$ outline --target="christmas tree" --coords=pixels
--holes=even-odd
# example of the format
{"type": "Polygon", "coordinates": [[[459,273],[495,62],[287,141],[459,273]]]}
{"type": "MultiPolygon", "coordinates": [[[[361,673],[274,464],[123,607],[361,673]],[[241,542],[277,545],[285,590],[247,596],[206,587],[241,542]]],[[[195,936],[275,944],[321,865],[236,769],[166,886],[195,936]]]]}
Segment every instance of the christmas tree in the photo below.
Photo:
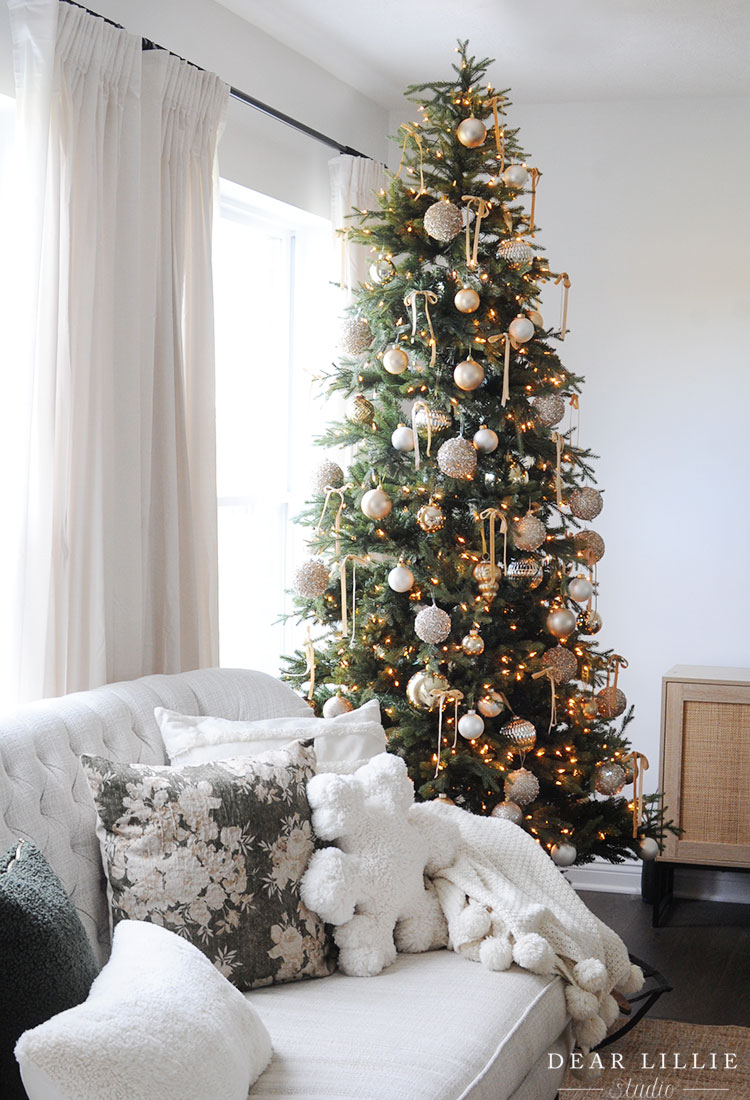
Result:
{"type": "Polygon", "coordinates": [[[535,204],[540,172],[528,162],[507,119],[509,96],[484,82],[490,59],[475,60],[460,42],[454,80],[410,87],[406,94],[418,105],[419,121],[402,127],[403,161],[373,211],[359,212],[346,236],[371,251],[370,279],[360,286],[341,330],[341,352],[325,385],[347,397],[347,415],[318,441],[328,448],[352,448],[347,474],[329,455],[315,474],[315,495],[300,520],[311,527],[310,552],[295,578],[296,608],[317,637],[287,661],[286,678],[298,687],[310,685],[310,700],[329,717],[375,697],[380,701],[391,750],[405,759],[419,799],[448,798],[472,812],[508,817],[532,833],[561,865],[600,856],[616,861],[634,853],[653,858],[663,831],[658,796],[636,797],[643,762],[624,734],[632,716],[621,687],[625,658],[599,647],[596,566],[605,551],[604,540],[588,524],[603,508],[589,453],[576,438],[575,417],[582,380],[563,365],[558,352],[566,331],[568,275],[551,271],[538,241],[535,204]],[[538,305],[543,286],[558,283],[563,317],[559,327],[545,325],[538,305]],[[623,789],[634,783],[630,804],[623,789]]]}

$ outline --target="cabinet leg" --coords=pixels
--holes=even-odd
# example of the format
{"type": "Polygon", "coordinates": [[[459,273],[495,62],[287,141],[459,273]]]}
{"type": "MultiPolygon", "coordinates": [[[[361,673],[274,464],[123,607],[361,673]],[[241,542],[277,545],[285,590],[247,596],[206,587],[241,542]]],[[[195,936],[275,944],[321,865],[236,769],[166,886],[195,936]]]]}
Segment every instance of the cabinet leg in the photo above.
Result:
{"type": "Polygon", "coordinates": [[[663,925],[673,900],[674,878],[674,864],[658,860],[652,864],[654,869],[651,893],[653,898],[652,927],[659,927],[663,925]]]}

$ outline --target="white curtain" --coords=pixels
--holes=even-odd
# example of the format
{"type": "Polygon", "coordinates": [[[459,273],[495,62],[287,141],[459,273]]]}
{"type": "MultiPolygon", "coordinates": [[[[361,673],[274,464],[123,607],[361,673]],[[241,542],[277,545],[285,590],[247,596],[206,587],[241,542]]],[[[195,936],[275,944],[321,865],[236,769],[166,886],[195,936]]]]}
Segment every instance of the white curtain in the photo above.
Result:
{"type": "Polygon", "coordinates": [[[16,679],[19,700],[62,693],[152,672],[171,672],[218,663],[214,381],[211,243],[216,150],[229,90],[220,80],[161,51],[142,52],[140,39],[58,0],[8,0],[14,41],[18,106],[25,157],[27,207],[25,293],[29,334],[17,365],[29,380],[17,409],[26,442],[19,455],[18,474],[28,486],[25,514],[19,532],[19,571],[14,632],[18,641],[16,679]]]}
{"type": "Polygon", "coordinates": [[[329,161],[331,192],[331,213],[333,230],[336,235],[335,253],[337,269],[334,279],[342,288],[341,309],[350,304],[357,286],[368,279],[368,269],[375,256],[364,246],[350,244],[344,241],[339,231],[353,224],[349,217],[357,210],[362,211],[375,208],[377,193],[386,186],[386,172],[382,164],[364,157],[343,154],[329,161]]]}

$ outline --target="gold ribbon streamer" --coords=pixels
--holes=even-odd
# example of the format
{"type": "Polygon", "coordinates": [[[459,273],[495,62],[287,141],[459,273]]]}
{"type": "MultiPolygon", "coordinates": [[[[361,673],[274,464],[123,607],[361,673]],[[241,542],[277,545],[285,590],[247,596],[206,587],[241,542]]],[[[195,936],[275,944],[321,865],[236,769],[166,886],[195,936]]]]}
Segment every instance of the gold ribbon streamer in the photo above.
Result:
{"type": "Polygon", "coordinates": [[[315,680],[315,657],[314,644],[312,639],[310,627],[308,625],[307,630],[307,635],[304,648],[306,655],[306,675],[310,680],[310,684],[307,697],[308,701],[312,702],[314,698],[315,680]]]}
{"type": "Polygon", "coordinates": [[[457,689],[447,688],[449,689],[433,689],[430,694],[438,700],[438,726],[436,762],[436,767],[434,778],[438,777],[440,769],[440,760],[442,748],[442,717],[446,701],[454,701],[454,739],[452,747],[456,748],[458,733],[458,704],[464,697],[463,693],[457,689]]]}
{"type": "Polygon", "coordinates": [[[556,693],[556,686],[554,669],[550,668],[546,668],[532,674],[532,679],[538,679],[546,676],[549,681],[551,693],[551,700],[550,721],[548,731],[549,733],[557,722],[556,693]]]}
{"type": "Polygon", "coordinates": [[[419,152],[420,188],[417,194],[419,196],[426,193],[424,181],[423,164],[423,138],[417,126],[412,123],[403,123],[400,128],[405,131],[400,164],[395,179],[400,176],[405,160],[407,145],[410,139],[413,139],[419,152]]]}
{"type": "Polygon", "coordinates": [[[568,297],[571,284],[569,276],[566,272],[562,272],[554,281],[554,285],[558,285],[562,280],[563,286],[562,310],[561,327],[561,335],[560,339],[564,341],[567,328],[568,297]]]}
{"type": "Polygon", "coordinates": [[[491,98],[490,101],[493,112],[494,131],[497,148],[497,155],[500,162],[499,168],[499,172],[502,173],[505,167],[505,138],[504,129],[500,127],[499,112],[504,114],[502,105],[505,99],[505,95],[499,95],[491,98]]]}
{"type": "Polygon", "coordinates": [[[487,548],[484,532],[484,521],[482,525],[482,536],[483,554],[489,553],[491,568],[491,579],[494,584],[496,577],[495,546],[495,523],[498,518],[500,522],[500,530],[503,537],[503,570],[507,571],[507,548],[508,522],[505,514],[501,509],[489,508],[479,513],[479,517],[482,521],[489,519],[489,552],[487,548]]]}
{"type": "MultiPolygon", "coordinates": [[[[361,556],[354,554],[349,554],[341,558],[339,564],[341,599],[342,625],[342,633],[346,635],[348,628],[347,594],[346,587],[346,562],[351,561],[356,568],[356,564],[367,565],[369,560],[361,556]]],[[[353,576],[352,611],[353,624],[355,620],[355,594],[356,574],[354,571],[353,576]]]]}
{"type": "Polygon", "coordinates": [[[649,761],[644,754],[634,750],[621,759],[624,764],[631,759],[633,770],[633,838],[637,837],[642,820],[643,808],[643,773],[649,769],[649,761]]]}
{"type": "Polygon", "coordinates": [[[340,527],[341,515],[345,505],[344,494],[346,490],[353,488],[351,483],[340,488],[329,486],[325,487],[326,495],[324,504],[316,530],[316,534],[322,534],[322,523],[324,518],[332,495],[337,493],[341,499],[336,513],[334,524],[336,556],[340,557],[340,527]]]}
{"type": "Polygon", "coordinates": [[[576,414],[575,435],[576,445],[579,445],[580,441],[580,422],[581,420],[579,395],[575,393],[571,395],[570,400],[571,413],[570,424],[571,438],[574,430],[573,419],[573,411],[575,410],[576,414]]]}
{"type": "Polygon", "coordinates": [[[419,438],[416,420],[416,414],[422,408],[426,413],[427,431],[427,441],[426,454],[429,458],[431,452],[432,432],[430,412],[429,406],[425,401],[417,400],[412,407],[412,429],[414,440],[415,470],[419,470],[420,466],[419,438]]]}
{"type": "Polygon", "coordinates": [[[530,236],[533,238],[535,234],[535,211],[536,193],[537,185],[542,172],[537,168],[530,168],[529,172],[532,182],[531,196],[530,225],[530,236]]]}
{"type": "Polygon", "coordinates": [[[430,368],[434,367],[436,359],[436,341],[432,322],[429,309],[429,304],[436,304],[438,300],[438,296],[435,292],[428,290],[415,290],[408,293],[403,300],[405,305],[412,310],[412,336],[416,336],[417,314],[417,298],[420,294],[424,296],[425,317],[429,328],[430,337],[429,341],[431,348],[430,368]]]}
{"type": "Polygon", "coordinates": [[[562,476],[561,472],[562,452],[564,443],[564,439],[563,435],[556,431],[550,436],[555,443],[556,449],[556,468],[555,479],[556,501],[559,508],[563,505],[562,490],[562,476]]]}
{"type": "Polygon", "coordinates": [[[503,339],[505,343],[503,378],[503,383],[501,401],[501,407],[505,407],[510,397],[509,386],[511,340],[508,333],[500,333],[488,338],[488,343],[493,344],[498,342],[503,339]]]}
{"type": "Polygon", "coordinates": [[[466,238],[465,245],[467,266],[472,269],[477,267],[479,242],[482,219],[486,217],[491,208],[489,203],[483,198],[479,196],[464,195],[461,200],[467,204],[466,225],[466,238]],[[473,249],[471,247],[471,233],[469,213],[473,204],[476,204],[473,249]]]}

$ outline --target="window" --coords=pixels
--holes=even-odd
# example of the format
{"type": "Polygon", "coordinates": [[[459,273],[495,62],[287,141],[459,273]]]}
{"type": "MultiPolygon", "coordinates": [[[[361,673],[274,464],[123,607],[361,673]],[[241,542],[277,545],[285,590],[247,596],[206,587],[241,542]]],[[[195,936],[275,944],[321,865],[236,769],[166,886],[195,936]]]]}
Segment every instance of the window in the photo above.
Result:
{"type": "Polygon", "coordinates": [[[291,522],[309,494],[309,470],[323,458],[311,440],[323,427],[323,402],[313,400],[316,376],[326,371],[333,343],[334,291],[330,283],[331,231],[330,222],[222,180],[220,217],[215,226],[214,278],[215,282],[220,662],[225,667],[248,667],[279,674],[279,657],[302,644],[302,630],[293,622],[278,624],[279,615],[291,609],[286,594],[295,565],[305,554],[303,537],[291,522]]]}

